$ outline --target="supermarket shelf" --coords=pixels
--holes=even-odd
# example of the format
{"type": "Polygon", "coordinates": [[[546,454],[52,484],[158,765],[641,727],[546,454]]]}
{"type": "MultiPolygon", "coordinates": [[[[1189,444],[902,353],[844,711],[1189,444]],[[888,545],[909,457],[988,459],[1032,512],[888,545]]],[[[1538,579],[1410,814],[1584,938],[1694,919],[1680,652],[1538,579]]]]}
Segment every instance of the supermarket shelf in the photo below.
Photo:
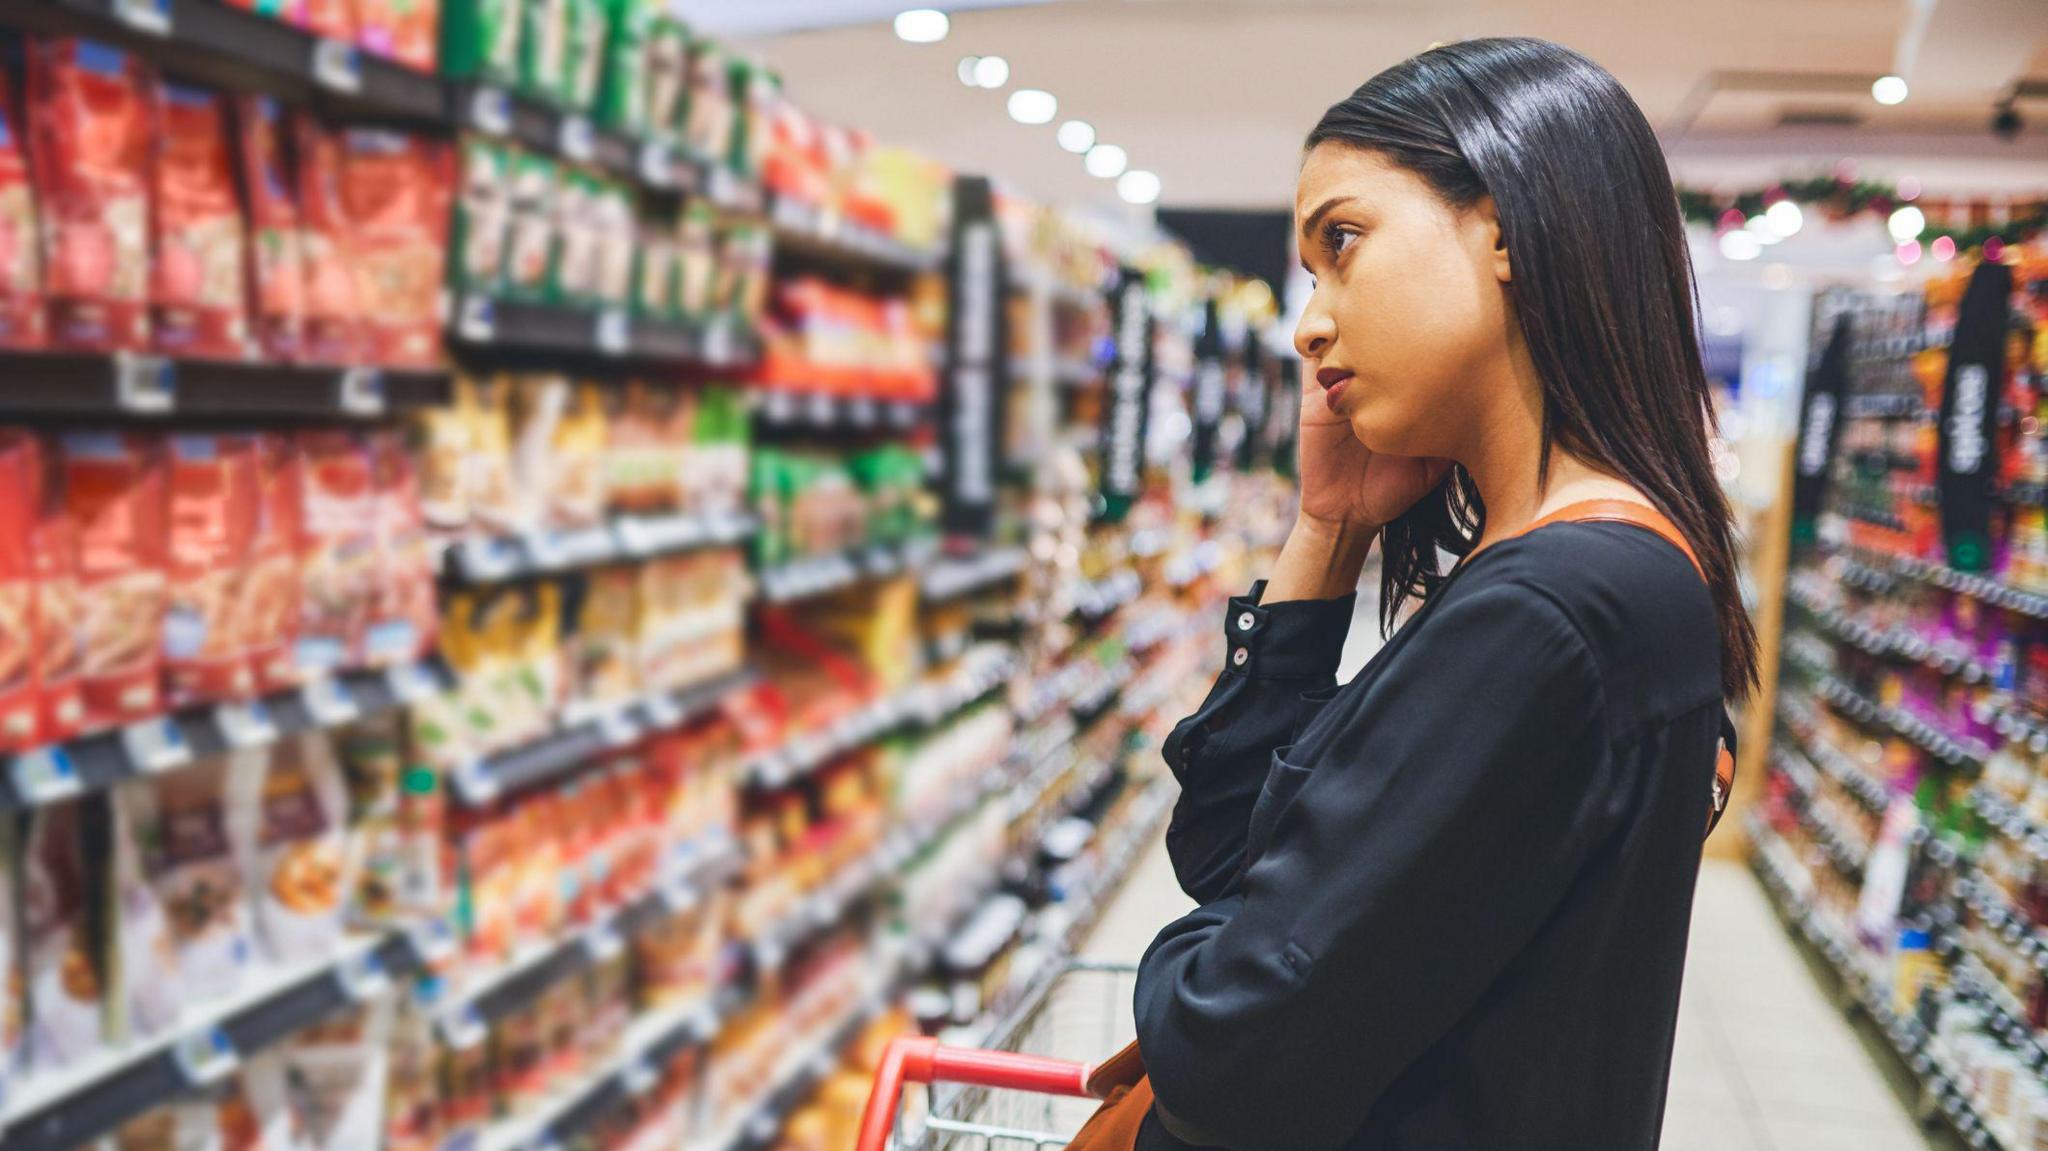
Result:
{"type": "Polygon", "coordinates": [[[130,353],[0,352],[0,373],[8,381],[0,391],[0,418],[75,417],[132,419],[191,417],[228,419],[349,420],[377,419],[404,409],[447,404],[452,393],[451,377],[445,372],[244,363],[231,361],[187,360],[130,353]]]}
{"type": "MultiPolygon", "coordinates": [[[[587,114],[555,108],[520,96],[496,85],[458,83],[449,87],[449,107],[458,128],[486,136],[511,140],[530,152],[593,168],[628,180],[642,180],[641,152],[633,139],[597,126],[587,114]]],[[[657,173],[666,183],[673,180],[666,168],[657,173]]]]}
{"type": "Polygon", "coordinates": [[[1135,570],[1126,568],[1097,580],[1085,582],[1076,589],[1074,615],[1085,623],[1091,625],[1099,622],[1139,597],[1143,591],[1143,582],[1135,570]]]}
{"type": "Polygon", "coordinates": [[[929,422],[933,409],[930,404],[913,401],[775,387],[757,389],[756,428],[764,431],[866,433],[908,430],[929,422]]]}
{"type": "Polygon", "coordinates": [[[1882,658],[1903,659],[1972,685],[1993,679],[1993,671],[1968,653],[1943,647],[1902,629],[1878,629],[1863,621],[1856,613],[1829,606],[1803,589],[1795,579],[1787,597],[1808,613],[1828,634],[1869,654],[1882,658]]]}
{"type": "Polygon", "coordinates": [[[917,275],[938,271],[946,259],[944,250],[920,248],[789,198],[769,196],[768,213],[774,232],[776,257],[870,273],[917,275]]]}
{"type": "Polygon", "coordinates": [[[875,545],[843,552],[791,561],[761,570],[756,575],[763,600],[771,604],[788,604],[838,591],[874,579],[888,578],[908,570],[922,570],[928,563],[934,546],[928,541],[913,541],[902,545],[875,545]]]}
{"type": "Polygon", "coordinates": [[[412,952],[401,936],[354,939],[334,958],[261,970],[245,978],[231,997],[190,1010],[165,1036],[90,1058],[75,1066],[10,1085],[3,1144],[7,1151],[62,1151],[90,1142],[150,1108],[216,1083],[233,1072],[243,1058],[311,1024],[383,992],[393,977],[412,970],[412,952]]]}
{"type": "Polygon", "coordinates": [[[1796,756],[1839,783],[1845,791],[1868,811],[1881,815],[1889,808],[1891,791],[1886,784],[1871,775],[1837,748],[1795,737],[1791,740],[1779,739],[1773,743],[1774,749],[1796,756]]]}
{"type": "Polygon", "coordinates": [[[1824,850],[1837,871],[1853,882],[1861,882],[1872,847],[1864,839],[1840,827],[1813,803],[1819,774],[1813,766],[1780,745],[1773,745],[1772,766],[1794,783],[1801,796],[1797,813],[1799,820],[1824,850]]]}
{"type": "Polygon", "coordinates": [[[1857,722],[1884,726],[1919,747],[1928,754],[1955,766],[1969,765],[1980,768],[1992,751],[1976,740],[1959,741],[1906,711],[1880,704],[1864,696],[1853,688],[1829,676],[1824,676],[1815,683],[1814,693],[1857,722]]]}
{"type": "MultiPolygon", "coordinates": [[[[2040,973],[2048,974],[2048,937],[1992,883],[1978,875],[1963,875],[1954,885],[1953,894],[1981,918],[2011,946],[2019,950],[2040,973]]],[[[2035,1038],[2040,1057],[2033,1062],[2037,1070],[2048,1068],[2048,1046],[2044,1046],[2035,1038]]],[[[2012,1019],[2023,1020],[2027,1014],[2005,997],[2012,1019]]],[[[1967,955],[1967,948],[1957,947],[1967,955]]],[[[2025,1028],[2031,1036],[2031,1028],[2025,1028]]]]}
{"type": "Polygon", "coordinates": [[[1104,306],[1107,298],[1105,292],[1083,289],[1036,269],[1025,267],[1012,267],[1009,288],[1016,292],[1042,291],[1057,306],[1086,310],[1104,306]]]}
{"type": "Polygon", "coordinates": [[[2048,620],[2048,597],[2023,590],[1981,575],[1956,570],[1930,561],[1904,556],[1867,552],[1847,553],[1849,561],[1888,568],[1895,576],[1916,580],[1977,599],[1992,606],[2038,619],[2048,620]]]}
{"type": "Polygon", "coordinates": [[[1014,578],[1022,572],[1029,561],[1028,553],[1021,547],[992,549],[970,557],[945,557],[933,562],[923,575],[921,586],[922,601],[926,604],[941,603],[975,593],[1014,578]]]}
{"type": "Polygon", "coordinates": [[[0,17],[11,28],[86,35],[147,51],[152,62],[192,79],[227,88],[264,91],[293,100],[314,99],[323,110],[342,117],[429,126],[446,121],[445,92],[439,79],[361,51],[345,43],[316,37],[272,17],[261,16],[215,0],[3,0],[0,17]]]}
{"type": "Polygon", "coordinates": [[[1848,418],[1867,419],[1926,418],[1929,414],[1921,396],[1906,394],[1873,395],[1848,396],[1845,407],[1848,418]]]}
{"type": "Polygon", "coordinates": [[[908,978],[900,972],[883,982],[883,986],[843,1019],[825,1030],[823,1038],[786,1056],[771,1079],[773,1085],[724,1128],[689,1144],[688,1151],[761,1151],[770,1146],[786,1120],[839,1065],[844,1054],[866,1027],[900,997],[908,978]]]}
{"type": "Polygon", "coordinates": [[[1990,825],[1996,831],[2015,843],[2034,851],[2048,853],[2048,830],[2031,820],[2008,800],[1998,794],[1987,785],[1980,782],[1972,787],[1965,795],[1965,803],[1990,825]]]}
{"type": "Polygon", "coordinates": [[[742,669],[690,688],[654,693],[599,716],[561,727],[528,744],[459,765],[451,774],[454,798],[462,806],[477,807],[489,804],[501,795],[560,777],[587,764],[594,758],[634,743],[648,733],[677,728],[712,713],[730,695],[752,688],[759,678],[751,669],[742,669]]]}
{"type": "Polygon", "coordinates": [[[241,748],[259,746],[302,731],[337,726],[446,691],[451,681],[446,668],[431,661],[375,671],[354,672],[316,679],[301,688],[244,703],[200,706],[6,757],[4,780],[0,780],[0,811],[39,806],[114,786],[123,780],[155,775],[241,748]]]}
{"type": "Polygon", "coordinates": [[[722,316],[697,326],[644,319],[623,308],[600,309],[502,299],[476,291],[456,296],[451,311],[450,340],[457,348],[482,356],[543,357],[575,361],[717,369],[749,367],[759,356],[757,340],[722,316]]]}
{"type": "Polygon", "coordinates": [[[707,549],[732,547],[751,539],[758,530],[758,521],[746,513],[686,513],[654,516],[621,516],[609,523],[578,529],[539,531],[510,536],[472,537],[452,544],[444,555],[444,577],[457,583],[484,584],[551,575],[570,570],[707,549]]]}

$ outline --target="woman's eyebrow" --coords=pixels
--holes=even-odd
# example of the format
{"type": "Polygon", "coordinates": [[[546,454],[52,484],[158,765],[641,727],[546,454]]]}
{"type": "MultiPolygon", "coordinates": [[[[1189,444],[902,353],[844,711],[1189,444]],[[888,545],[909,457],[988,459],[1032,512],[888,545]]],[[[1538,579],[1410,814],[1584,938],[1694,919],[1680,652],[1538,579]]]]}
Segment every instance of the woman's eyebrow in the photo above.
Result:
{"type": "Polygon", "coordinates": [[[1300,235],[1305,238],[1313,235],[1318,224],[1328,213],[1339,207],[1353,202],[1356,198],[1351,196],[1337,196],[1324,201],[1303,219],[1300,229],[1300,235]]]}

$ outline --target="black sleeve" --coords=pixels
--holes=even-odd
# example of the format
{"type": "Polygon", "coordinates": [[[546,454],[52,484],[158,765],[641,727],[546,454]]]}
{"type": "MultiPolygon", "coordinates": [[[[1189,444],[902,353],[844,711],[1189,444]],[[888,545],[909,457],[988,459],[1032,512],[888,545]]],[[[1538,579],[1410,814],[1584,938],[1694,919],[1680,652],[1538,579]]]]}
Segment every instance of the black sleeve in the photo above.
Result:
{"type": "Polygon", "coordinates": [[[1242,872],[1250,813],[1275,749],[1288,743],[1320,706],[1313,693],[1332,686],[1357,596],[1261,605],[1266,581],[1258,581],[1248,595],[1231,599],[1224,623],[1228,644],[1223,670],[1199,710],[1176,725],[1162,745],[1164,759],[1183,787],[1165,838],[1181,888],[1199,903],[1219,898],[1242,872]]]}
{"type": "MultiPolygon", "coordinates": [[[[1599,678],[1585,641],[1560,608],[1540,591],[1504,582],[1445,604],[1403,655],[1417,673],[1377,684],[1340,731],[1315,730],[1311,742],[1325,751],[1306,763],[1276,755],[1255,822],[1259,828],[1242,883],[1162,930],[1142,961],[1136,992],[1137,1032],[1165,1126],[1187,1141],[1245,1151],[1323,1151],[1350,1139],[1390,1082],[1459,1020],[1558,905],[1587,857],[1618,820],[1599,678]]],[[[1198,776],[1184,782],[1199,793],[1209,782],[1198,776]]]]}

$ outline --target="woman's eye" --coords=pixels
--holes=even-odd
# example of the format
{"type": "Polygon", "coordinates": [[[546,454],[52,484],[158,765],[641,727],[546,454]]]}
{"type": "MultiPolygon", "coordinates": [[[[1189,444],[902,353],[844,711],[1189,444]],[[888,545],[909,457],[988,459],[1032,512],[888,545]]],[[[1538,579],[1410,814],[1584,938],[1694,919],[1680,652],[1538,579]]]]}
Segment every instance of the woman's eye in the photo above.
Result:
{"type": "Polygon", "coordinates": [[[1338,225],[1326,225],[1323,238],[1326,249],[1332,259],[1341,256],[1358,237],[1358,233],[1338,225]]]}

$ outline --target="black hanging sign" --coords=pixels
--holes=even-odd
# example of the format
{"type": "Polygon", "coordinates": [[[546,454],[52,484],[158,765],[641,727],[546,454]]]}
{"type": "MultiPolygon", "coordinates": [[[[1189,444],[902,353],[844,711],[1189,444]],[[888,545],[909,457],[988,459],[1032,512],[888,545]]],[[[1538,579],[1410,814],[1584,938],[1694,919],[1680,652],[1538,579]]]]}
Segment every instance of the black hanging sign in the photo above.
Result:
{"type": "Polygon", "coordinates": [[[1108,372],[1109,395],[1105,404],[1101,454],[1101,490],[1104,519],[1120,523],[1141,492],[1145,436],[1154,372],[1154,323],[1143,273],[1126,266],[1121,272],[1112,302],[1114,353],[1108,372]]]}
{"type": "Polygon", "coordinates": [[[1243,434],[1238,444],[1235,463],[1239,472],[1248,473],[1254,470],[1263,442],[1269,398],[1267,375],[1269,370],[1261,339],[1255,331],[1247,333],[1243,355],[1243,372],[1239,385],[1236,403],[1243,422],[1243,434]]]}
{"type": "Polygon", "coordinates": [[[939,403],[941,455],[941,527],[949,537],[990,538],[994,529],[1008,372],[1004,256],[988,179],[981,177],[956,177],[950,254],[947,374],[939,403]]]}
{"type": "Polygon", "coordinates": [[[1989,565],[1994,480],[1997,472],[1997,420],[2003,389],[2009,305],[2013,279],[2011,266],[1986,260],[1974,270],[1957,314],[1940,409],[1938,487],[1942,532],[1950,566],[1964,571],[1982,571],[1989,565]]]}
{"type": "Polygon", "coordinates": [[[1228,390],[1228,379],[1223,335],[1218,301],[1212,297],[1205,301],[1204,327],[1195,344],[1195,371],[1192,398],[1192,478],[1197,484],[1205,481],[1214,469],[1228,390]]]}
{"type": "Polygon", "coordinates": [[[1838,316],[1825,349],[1807,376],[1802,401],[1795,466],[1793,501],[1794,540],[1805,541],[1814,538],[1814,523],[1825,499],[1833,464],[1848,373],[1848,352],[1851,335],[1851,315],[1845,311],[1838,316]]]}

